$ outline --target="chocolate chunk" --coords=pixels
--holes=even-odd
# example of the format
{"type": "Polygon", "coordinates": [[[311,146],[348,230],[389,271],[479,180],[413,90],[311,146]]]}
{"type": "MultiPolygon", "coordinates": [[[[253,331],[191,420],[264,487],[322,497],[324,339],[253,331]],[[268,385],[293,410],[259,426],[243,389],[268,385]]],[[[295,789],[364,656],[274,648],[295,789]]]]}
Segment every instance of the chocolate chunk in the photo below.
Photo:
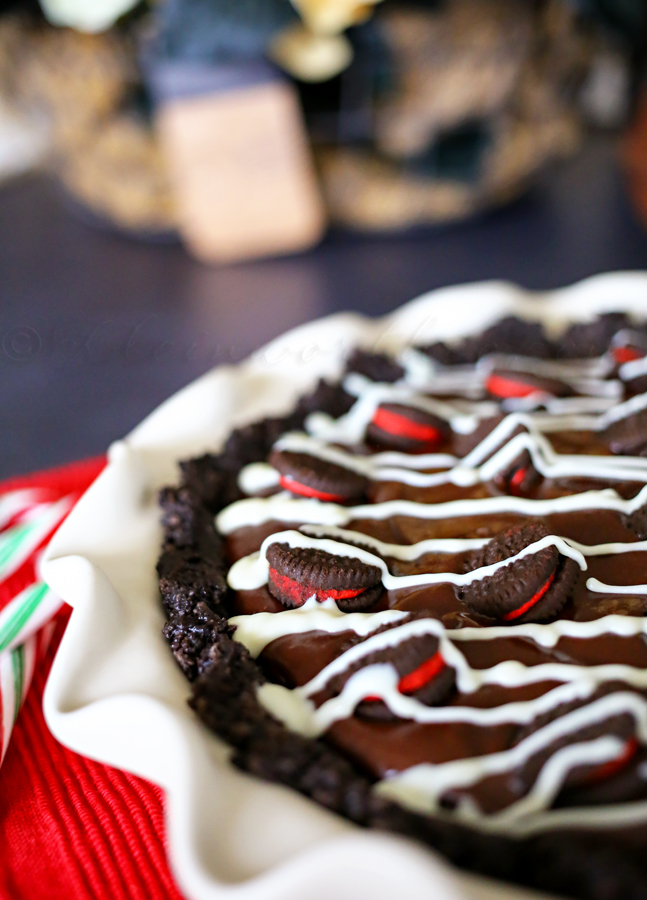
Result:
{"type": "Polygon", "coordinates": [[[346,371],[359,373],[376,382],[393,383],[401,379],[405,373],[402,367],[386,354],[373,353],[360,349],[355,349],[347,360],[346,371]]]}
{"type": "Polygon", "coordinates": [[[327,502],[342,503],[360,500],[364,495],[367,485],[367,480],[363,475],[341,466],[309,454],[284,450],[273,450],[268,461],[281,474],[281,486],[299,496],[311,497],[327,502]]]}
{"type": "Polygon", "coordinates": [[[442,342],[438,342],[428,345],[416,348],[444,366],[451,366],[465,363],[466,359],[459,347],[455,347],[442,342]]]}
{"type": "Polygon", "coordinates": [[[376,410],[366,432],[368,438],[381,446],[405,452],[431,452],[444,442],[449,430],[448,423],[426,410],[397,403],[383,403],[376,410]]]}
{"type": "Polygon", "coordinates": [[[645,393],[647,392],[647,373],[633,378],[624,379],[623,381],[625,388],[625,396],[630,397],[645,393]]]}
{"type": "MultiPolygon", "coordinates": [[[[459,598],[464,601],[472,612],[492,617],[503,623],[512,625],[547,621],[555,618],[567,601],[572,591],[579,572],[578,563],[561,555],[555,546],[548,546],[515,562],[499,568],[495,573],[476,580],[458,590],[459,598]]],[[[492,539],[488,544],[468,557],[466,572],[500,562],[516,555],[526,547],[550,534],[542,524],[517,525],[492,539]]]]}
{"type": "Polygon", "coordinates": [[[623,523],[633,531],[640,540],[647,540],[647,503],[631,514],[622,516],[623,523]]]}
{"type": "Polygon", "coordinates": [[[544,332],[543,325],[538,322],[531,322],[510,315],[496,322],[482,333],[479,337],[469,339],[464,343],[473,347],[472,354],[475,361],[482,356],[495,353],[516,355],[521,353],[526,356],[541,358],[549,358],[552,354],[552,347],[544,332]]]}
{"type": "Polygon", "coordinates": [[[491,395],[499,399],[518,398],[526,397],[538,392],[558,397],[572,396],[574,392],[570,386],[556,379],[545,377],[532,373],[509,369],[492,369],[485,382],[485,388],[491,395]]]}
{"type": "Polygon", "coordinates": [[[642,409],[634,414],[617,420],[609,425],[602,434],[613,454],[624,455],[647,457],[647,409],[642,409]]]}
{"type": "Polygon", "coordinates": [[[181,548],[169,546],[162,553],[157,568],[160,579],[160,589],[164,605],[169,615],[182,614],[192,611],[201,600],[220,615],[225,611],[223,606],[228,590],[224,574],[225,568],[217,558],[210,559],[208,555],[193,547],[181,548]]]}
{"type": "Polygon", "coordinates": [[[197,541],[200,525],[200,502],[197,496],[187,487],[174,488],[167,487],[160,490],[159,495],[159,503],[163,512],[161,520],[165,536],[165,542],[181,547],[189,545],[197,541]]]}
{"type": "Polygon", "coordinates": [[[525,449],[518,457],[501,472],[496,475],[493,480],[496,487],[503,493],[515,496],[527,496],[537,485],[541,479],[541,475],[534,466],[529,452],[525,449]]]}
{"type": "Polygon", "coordinates": [[[302,606],[313,594],[319,602],[329,599],[334,599],[339,608],[346,612],[364,611],[375,605],[383,590],[381,581],[382,573],[379,567],[365,563],[357,558],[337,556],[320,549],[291,547],[286,543],[274,543],[267,548],[267,560],[270,566],[268,586],[271,594],[285,606],[291,608],[302,606]]]}
{"type": "Polygon", "coordinates": [[[304,396],[299,399],[296,408],[296,413],[306,415],[312,412],[324,412],[334,418],[338,418],[347,413],[357,400],[345,391],[342,385],[329,382],[321,378],[314,391],[310,394],[304,396]]]}

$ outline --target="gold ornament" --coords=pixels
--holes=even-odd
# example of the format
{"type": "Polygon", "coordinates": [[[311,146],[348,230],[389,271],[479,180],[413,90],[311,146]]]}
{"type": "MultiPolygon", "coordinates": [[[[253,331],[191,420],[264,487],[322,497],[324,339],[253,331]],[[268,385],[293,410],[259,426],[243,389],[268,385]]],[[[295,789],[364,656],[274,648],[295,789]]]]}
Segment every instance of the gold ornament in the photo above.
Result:
{"type": "Polygon", "coordinates": [[[331,79],[347,68],[353,57],[352,45],[344,35],[325,35],[313,34],[300,22],[281,32],[270,44],[269,55],[279,66],[299,80],[305,82],[319,82],[331,79]]]}
{"type": "Polygon", "coordinates": [[[318,35],[336,35],[353,25],[359,24],[369,19],[373,12],[373,7],[382,0],[370,0],[362,2],[355,0],[292,0],[293,5],[299,13],[308,30],[318,35]]]}
{"type": "Polygon", "coordinates": [[[270,44],[269,56],[288,73],[301,81],[316,82],[328,80],[345,70],[354,58],[350,41],[342,34],[348,27],[359,24],[369,19],[374,10],[374,6],[383,0],[369,0],[361,3],[356,0],[292,0],[293,5],[301,17],[302,23],[290,26],[278,34],[270,44]]]}

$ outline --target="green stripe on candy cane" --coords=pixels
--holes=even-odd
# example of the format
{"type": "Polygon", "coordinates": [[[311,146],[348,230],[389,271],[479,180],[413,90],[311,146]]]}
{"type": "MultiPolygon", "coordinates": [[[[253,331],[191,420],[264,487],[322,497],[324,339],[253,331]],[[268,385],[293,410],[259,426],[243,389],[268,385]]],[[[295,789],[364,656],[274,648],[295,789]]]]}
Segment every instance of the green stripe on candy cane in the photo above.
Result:
{"type": "Polygon", "coordinates": [[[27,553],[21,554],[21,550],[26,549],[26,545],[31,537],[38,528],[38,523],[30,523],[13,527],[4,535],[0,539],[0,577],[4,576],[5,572],[20,562],[30,554],[27,553]]]}
{"type": "Polygon", "coordinates": [[[27,510],[40,502],[41,491],[27,489],[15,491],[0,495],[0,529],[4,528],[15,516],[27,510]]]}
{"type": "Polygon", "coordinates": [[[0,535],[0,579],[6,578],[22,564],[38,547],[58,525],[73,505],[73,497],[66,497],[61,500],[51,504],[46,504],[42,510],[38,509],[33,511],[33,518],[12,527],[0,535]]]}
{"type": "Polygon", "coordinates": [[[28,636],[36,631],[48,620],[54,615],[61,605],[60,599],[42,582],[36,582],[17,595],[0,613],[0,652],[10,649],[23,642],[28,636]]]}
{"type": "Polygon", "coordinates": [[[34,667],[38,638],[35,634],[23,644],[13,650],[0,654],[0,763],[4,757],[14,724],[32,678],[34,667]]]}
{"type": "Polygon", "coordinates": [[[13,725],[14,724],[18,714],[22,700],[25,682],[24,647],[21,645],[11,652],[12,667],[14,686],[14,695],[17,701],[14,705],[13,725]]]}

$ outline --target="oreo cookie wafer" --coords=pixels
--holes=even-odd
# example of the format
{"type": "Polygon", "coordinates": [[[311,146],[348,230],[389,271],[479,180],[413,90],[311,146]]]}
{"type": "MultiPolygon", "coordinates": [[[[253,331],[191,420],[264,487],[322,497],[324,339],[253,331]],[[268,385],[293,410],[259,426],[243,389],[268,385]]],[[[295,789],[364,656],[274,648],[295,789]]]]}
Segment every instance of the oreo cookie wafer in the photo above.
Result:
{"type": "Polygon", "coordinates": [[[498,399],[524,398],[536,393],[548,394],[557,397],[571,396],[574,392],[570,386],[561,381],[527,372],[497,368],[492,370],[485,381],[485,388],[492,396],[498,399]]]}
{"type": "MultiPolygon", "coordinates": [[[[473,581],[459,590],[459,597],[472,612],[491,617],[502,624],[522,624],[530,622],[546,622],[557,616],[571,595],[579,572],[579,567],[573,560],[560,554],[555,546],[549,546],[498,569],[495,573],[473,581]]],[[[540,522],[513,527],[492,539],[488,544],[468,557],[466,571],[471,571],[498,563],[515,556],[528,546],[539,541],[550,533],[540,522]]]]}
{"type": "Polygon", "coordinates": [[[383,592],[380,568],[363,562],[357,558],[336,556],[320,549],[291,547],[286,543],[275,543],[268,547],[266,556],[269,564],[269,575],[268,586],[271,594],[288,609],[302,606],[313,594],[320,603],[332,598],[343,612],[365,611],[373,607],[383,592]]]}
{"type": "Polygon", "coordinates": [[[609,425],[604,432],[603,435],[612,453],[620,455],[627,455],[643,457],[647,456],[647,409],[642,409],[634,414],[617,420],[609,425]]]}
{"type": "Polygon", "coordinates": [[[494,477],[493,481],[496,488],[503,493],[515,496],[526,496],[541,482],[541,475],[534,466],[529,452],[525,450],[501,472],[494,477]]]}
{"type": "MultiPolygon", "coordinates": [[[[394,667],[399,677],[398,691],[404,695],[412,697],[427,706],[439,706],[446,702],[455,687],[455,670],[446,663],[441,653],[438,639],[435,635],[429,634],[406,639],[395,645],[369,654],[348,667],[344,672],[332,678],[326,688],[326,697],[337,696],[351,676],[360,670],[372,665],[388,663],[394,667]]],[[[398,718],[378,696],[368,696],[357,705],[356,712],[359,717],[387,721],[398,718]]]]}
{"type": "Polygon", "coordinates": [[[364,476],[351,470],[309,454],[282,450],[273,450],[268,461],[280,474],[280,485],[296,495],[314,498],[327,502],[341,503],[356,502],[362,499],[366,489],[367,480],[364,476]]]}

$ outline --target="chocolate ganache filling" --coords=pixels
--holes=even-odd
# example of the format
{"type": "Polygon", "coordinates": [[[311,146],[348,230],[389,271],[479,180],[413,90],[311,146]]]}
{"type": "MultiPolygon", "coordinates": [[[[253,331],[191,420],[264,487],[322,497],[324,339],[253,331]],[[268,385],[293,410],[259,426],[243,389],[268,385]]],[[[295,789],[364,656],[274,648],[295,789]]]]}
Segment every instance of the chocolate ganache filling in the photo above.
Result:
{"type": "Polygon", "coordinates": [[[206,723],[236,747],[236,763],[258,774],[290,785],[355,821],[416,835],[468,867],[574,896],[614,900],[647,897],[643,858],[647,845],[647,420],[647,395],[635,392],[647,344],[647,329],[616,312],[568,330],[553,342],[535,325],[510,318],[462,344],[409,348],[397,358],[357,352],[338,386],[323,382],[284,419],[271,419],[232,435],[226,451],[183,463],[184,485],[164,491],[165,545],[158,567],[171,648],[193,685],[192,705],[206,723]],[[514,355],[518,347],[536,348],[532,357],[514,355]]]}

